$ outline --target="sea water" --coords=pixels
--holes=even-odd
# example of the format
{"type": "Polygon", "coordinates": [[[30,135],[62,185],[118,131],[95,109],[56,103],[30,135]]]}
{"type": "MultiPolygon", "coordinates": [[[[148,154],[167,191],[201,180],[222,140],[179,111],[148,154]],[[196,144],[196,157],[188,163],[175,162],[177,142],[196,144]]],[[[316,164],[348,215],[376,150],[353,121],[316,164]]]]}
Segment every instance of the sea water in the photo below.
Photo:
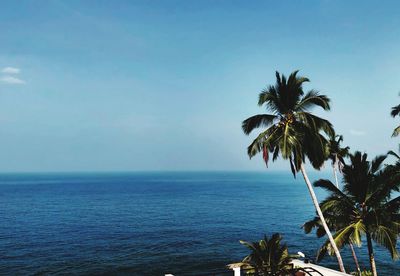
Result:
{"type": "MultiPolygon", "coordinates": [[[[315,212],[305,185],[300,174],[296,180],[289,172],[276,173],[230,172],[151,172],[145,173],[13,174],[0,174],[0,275],[162,275],[169,273],[176,275],[234,275],[225,266],[230,263],[241,261],[248,251],[238,240],[257,241],[265,234],[281,233],[291,253],[302,252],[312,260],[324,239],[317,239],[315,234],[305,235],[301,227],[303,223],[314,216],[315,212]]],[[[397,275],[400,271],[400,263],[391,261],[389,253],[380,247],[375,246],[378,271],[382,275],[397,275]]],[[[365,244],[362,248],[356,248],[362,267],[369,267],[365,244]]],[[[354,263],[347,249],[342,252],[347,269],[354,270],[354,263]]],[[[337,269],[335,258],[327,257],[321,264],[337,269]]],[[[326,195],[317,189],[317,194],[320,200],[326,195]]]]}

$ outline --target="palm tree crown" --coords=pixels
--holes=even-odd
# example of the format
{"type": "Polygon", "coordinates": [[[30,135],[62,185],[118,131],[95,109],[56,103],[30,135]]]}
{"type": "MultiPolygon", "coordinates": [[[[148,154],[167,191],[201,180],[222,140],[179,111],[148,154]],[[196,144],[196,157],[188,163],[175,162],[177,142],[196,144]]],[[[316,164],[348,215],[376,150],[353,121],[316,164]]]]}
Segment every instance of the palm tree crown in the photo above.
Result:
{"type": "Polygon", "coordinates": [[[344,158],[349,154],[349,150],[350,148],[348,146],[343,148],[341,146],[341,142],[343,142],[343,136],[341,135],[336,135],[335,133],[329,137],[328,146],[328,159],[330,159],[332,164],[334,176],[335,178],[336,186],[339,187],[339,183],[337,174],[337,170],[342,173],[342,169],[345,163],[344,158]]]}
{"type": "MultiPolygon", "coordinates": [[[[376,276],[376,270],[371,239],[388,249],[393,259],[398,258],[398,253],[396,249],[396,243],[400,228],[400,196],[392,198],[393,192],[398,190],[400,179],[397,166],[387,166],[382,169],[382,165],[386,157],[385,155],[379,156],[371,161],[367,161],[367,155],[357,152],[350,156],[351,164],[343,166],[343,181],[344,185],[342,190],[338,189],[331,181],[322,179],[315,182],[314,186],[321,187],[327,191],[329,195],[320,205],[324,215],[328,222],[336,231],[334,237],[336,245],[340,248],[345,244],[351,243],[361,246],[361,236],[367,236],[368,250],[370,255],[371,269],[376,276]]],[[[320,236],[324,234],[322,228],[318,226],[317,218],[309,222],[305,225],[307,232],[311,226],[317,227],[320,236]]],[[[329,250],[329,245],[327,240],[324,250],[329,250]]]]}
{"type": "Polygon", "coordinates": [[[243,259],[242,263],[245,264],[244,268],[247,268],[247,275],[262,275],[266,276],[289,275],[292,268],[291,264],[291,260],[293,256],[289,255],[287,245],[281,243],[282,237],[279,233],[275,233],[269,238],[266,236],[261,240],[257,242],[253,242],[239,241],[251,250],[250,254],[243,259]]]}
{"type": "Polygon", "coordinates": [[[328,135],[333,135],[333,130],[332,125],[326,120],[312,114],[308,111],[313,107],[318,106],[325,110],[330,110],[329,99],[326,95],[320,95],[318,91],[311,90],[304,94],[302,85],[310,79],[297,76],[298,71],[294,71],[288,78],[276,71],[276,84],[262,91],[259,95],[258,105],[263,106],[272,113],[268,114],[259,114],[251,117],[243,121],[242,128],[245,134],[249,134],[255,129],[261,127],[268,127],[248,146],[248,155],[251,157],[262,151],[264,160],[268,165],[269,153],[273,154],[273,161],[280,155],[285,159],[289,159],[293,174],[299,170],[301,162],[303,164],[307,156],[314,168],[318,168],[323,164],[324,160],[327,155],[326,148],[327,141],[321,133],[321,131],[328,135]]]}
{"type": "Polygon", "coordinates": [[[341,171],[345,163],[344,158],[348,155],[349,151],[350,148],[347,146],[343,148],[341,146],[341,142],[343,142],[343,136],[334,134],[333,136],[329,137],[329,154],[328,158],[332,161],[332,165],[334,165],[338,162],[338,169],[341,171]]]}

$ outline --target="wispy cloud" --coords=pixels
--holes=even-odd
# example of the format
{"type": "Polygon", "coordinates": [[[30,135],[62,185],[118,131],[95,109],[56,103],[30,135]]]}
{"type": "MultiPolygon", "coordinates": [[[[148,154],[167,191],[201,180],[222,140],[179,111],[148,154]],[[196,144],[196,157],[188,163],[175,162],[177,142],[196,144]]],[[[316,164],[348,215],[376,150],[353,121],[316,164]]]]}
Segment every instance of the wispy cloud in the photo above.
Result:
{"type": "Polygon", "coordinates": [[[6,67],[2,69],[1,72],[5,74],[18,74],[20,73],[20,69],[19,68],[11,67],[6,67]]]}
{"type": "Polygon", "coordinates": [[[25,84],[25,81],[21,79],[11,76],[1,76],[0,79],[1,82],[11,84],[25,84]]]}
{"type": "Polygon", "coordinates": [[[1,69],[0,82],[10,84],[25,84],[25,81],[15,76],[16,75],[20,73],[22,71],[18,68],[14,67],[5,67],[1,69]]]}
{"type": "Polygon", "coordinates": [[[362,136],[366,135],[366,132],[361,130],[350,129],[350,131],[349,131],[351,135],[356,136],[362,136]]]}

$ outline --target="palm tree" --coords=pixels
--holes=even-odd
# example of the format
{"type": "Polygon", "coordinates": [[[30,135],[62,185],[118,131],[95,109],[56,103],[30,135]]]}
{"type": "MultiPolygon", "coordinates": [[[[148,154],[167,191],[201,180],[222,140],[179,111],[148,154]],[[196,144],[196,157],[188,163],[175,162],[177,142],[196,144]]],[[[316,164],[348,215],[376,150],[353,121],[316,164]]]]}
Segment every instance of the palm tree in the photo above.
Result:
{"type": "MultiPolygon", "coordinates": [[[[321,208],[324,214],[337,229],[334,236],[335,242],[340,249],[344,244],[351,243],[361,246],[361,236],[366,237],[371,268],[373,275],[377,275],[372,241],[387,248],[393,259],[398,259],[398,254],[396,247],[396,243],[400,228],[400,196],[392,198],[393,191],[398,191],[400,181],[399,170],[397,166],[387,166],[382,169],[382,165],[387,155],[378,156],[372,161],[367,161],[367,155],[357,152],[353,155],[350,155],[351,164],[343,166],[343,175],[344,185],[342,190],[338,189],[333,183],[328,180],[320,179],[314,183],[314,187],[320,187],[329,192],[329,196],[321,203],[321,208]]],[[[327,240],[321,251],[331,251],[330,245],[327,240]]]]}
{"type": "MultiPolygon", "coordinates": [[[[391,116],[394,117],[395,117],[400,114],[400,103],[399,105],[392,107],[391,116]]],[[[400,126],[399,126],[395,128],[392,134],[392,137],[398,136],[400,133],[400,126]]]]}
{"type": "Polygon", "coordinates": [[[306,172],[304,164],[307,157],[313,167],[319,169],[328,156],[327,149],[327,141],[322,134],[333,135],[334,131],[330,122],[312,114],[308,111],[313,107],[320,107],[324,110],[330,110],[329,99],[326,95],[319,95],[318,91],[310,90],[305,94],[302,87],[303,83],[308,82],[308,78],[297,76],[298,71],[294,71],[288,78],[276,71],[276,84],[262,91],[259,95],[258,105],[266,107],[273,114],[261,114],[253,116],[243,121],[242,126],[244,133],[248,135],[255,129],[261,127],[267,127],[267,129],[261,132],[253,142],[248,146],[248,154],[250,158],[262,151],[264,161],[268,166],[269,156],[271,152],[273,161],[277,159],[280,154],[284,160],[288,160],[294,177],[298,171],[301,171],[312,199],[313,203],[335,251],[337,257],[340,270],[344,272],[344,265],[338,249],[329,230],[319,206],[317,198],[315,194],[311,183],[306,172]]]}
{"type": "Polygon", "coordinates": [[[349,146],[342,148],[340,144],[343,140],[343,136],[334,134],[333,135],[329,137],[329,154],[328,158],[331,160],[335,179],[336,185],[339,189],[339,184],[338,180],[337,171],[341,172],[342,169],[345,163],[344,158],[348,155],[349,151],[349,146]]]}
{"type": "Polygon", "coordinates": [[[270,239],[266,236],[261,240],[257,242],[252,242],[240,241],[240,243],[244,245],[250,249],[251,253],[243,259],[242,263],[247,270],[248,275],[272,276],[279,275],[290,275],[293,268],[291,264],[291,260],[293,256],[289,255],[288,248],[286,244],[281,244],[282,238],[279,233],[274,233],[270,239]]]}

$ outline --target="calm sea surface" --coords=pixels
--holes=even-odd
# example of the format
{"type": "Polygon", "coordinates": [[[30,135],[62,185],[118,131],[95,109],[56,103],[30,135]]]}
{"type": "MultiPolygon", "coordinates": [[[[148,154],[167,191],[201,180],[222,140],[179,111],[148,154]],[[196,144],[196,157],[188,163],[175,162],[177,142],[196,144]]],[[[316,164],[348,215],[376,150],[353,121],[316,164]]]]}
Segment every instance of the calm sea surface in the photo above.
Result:
{"type": "MultiPolygon", "coordinates": [[[[163,275],[168,272],[177,275],[232,275],[223,267],[228,263],[240,261],[248,251],[238,241],[242,239],[251,241],[262,238],[263,234],[282,233],[291,253],[301,251],[313,258],[322,241],[311,235],[305,235],[300,226],[315,214],[309,196],[300,174],[296,181],[288,173],[137,173],[113,174],[0,174],[0,275],[163,275]]],[[[387,252],[376,246],[377,264],[380,275],[400,275],[400,262],[392,262],[387,252]]],[[[368,266],[365,246],[357,250],[362,266],[368,266]]],[[[343,253],[347,267],[354,267],[349,252],[345,250],[343,253]]],[[[328,258],[322,264],[336,269],[336,260],[328,258]]],[[[324,194],[318,190],[318,196],[322,199],[324,194]]]]}

